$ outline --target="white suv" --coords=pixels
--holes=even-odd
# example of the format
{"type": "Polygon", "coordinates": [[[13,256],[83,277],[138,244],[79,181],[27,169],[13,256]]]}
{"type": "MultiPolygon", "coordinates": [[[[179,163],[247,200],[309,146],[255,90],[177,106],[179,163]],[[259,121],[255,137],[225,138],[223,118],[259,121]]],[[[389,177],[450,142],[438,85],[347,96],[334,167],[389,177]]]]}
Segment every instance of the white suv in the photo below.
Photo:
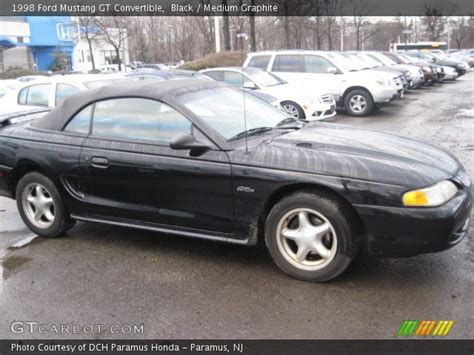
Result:
{"type": "Polygon", "coordinates": [[[282,51],[273,51],[249,53],[243,67],[257,67],[275,74],[291,83],[299,83],[305,87],[304,81],[308,81],[332,92],[336,90],[338,94],[338,105],[346,110],[348,114],[355,116],[366,116],[380,106],[391,101],[398,93],[403,88],[396,75],[372,70],[362,70],[336,53],[317,51],[293,50],[286,50],[282,51]]]}

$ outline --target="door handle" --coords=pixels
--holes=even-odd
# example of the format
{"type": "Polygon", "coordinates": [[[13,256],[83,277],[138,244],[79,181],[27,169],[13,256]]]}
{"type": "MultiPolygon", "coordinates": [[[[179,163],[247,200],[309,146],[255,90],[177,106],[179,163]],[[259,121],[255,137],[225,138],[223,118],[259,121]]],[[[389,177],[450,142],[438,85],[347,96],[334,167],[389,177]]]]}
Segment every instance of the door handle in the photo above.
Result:
{"type": "Polygon", "coordinates": [[[98,168],[103,168],[101,169],[107,168],[109,164],[109,160],[107,158],[103,157],[92,157],[90,163],[91,166],[98,168]]]}

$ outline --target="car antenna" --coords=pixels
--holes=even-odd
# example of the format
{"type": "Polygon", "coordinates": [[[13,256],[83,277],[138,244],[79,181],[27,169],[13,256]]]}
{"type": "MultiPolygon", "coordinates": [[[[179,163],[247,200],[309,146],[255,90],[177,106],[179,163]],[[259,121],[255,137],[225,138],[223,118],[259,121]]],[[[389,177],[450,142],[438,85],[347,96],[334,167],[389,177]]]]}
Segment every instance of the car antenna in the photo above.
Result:
{"type": "MultiPolygon", "coordinates": [[[[243,89],[243,105],[244,127],[244,131],[247,132],[247,122],[246,103],[246,91],[247,90],[243,89]]],[[[248,145],[248,136],[246,133],[244,138],[245,140],[245,153],[248,154],[249,154],[248,145]]]]}

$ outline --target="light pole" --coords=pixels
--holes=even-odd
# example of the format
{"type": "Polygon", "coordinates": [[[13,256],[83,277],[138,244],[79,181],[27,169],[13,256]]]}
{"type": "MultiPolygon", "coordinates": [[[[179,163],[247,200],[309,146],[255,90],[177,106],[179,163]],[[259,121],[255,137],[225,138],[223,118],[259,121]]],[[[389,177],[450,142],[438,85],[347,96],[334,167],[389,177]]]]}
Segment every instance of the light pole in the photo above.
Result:
{"type": "Polygon", "coordinates": [[[403,30],[402,32],[405,36],[405,52],[409,51],[408,50],[408,35],[412,34],[412,31],[410,30],[403,30]]]}
{"type": "Polygon", "coordinates": [[[214,17],[215,36],[215,43],[216,53],[220,53],[221,52],[220,39],[220,32],[219,17],[217,16],[214,17]]]}
{"type": "Polygon", "coordinates": [[[248,37],[246,33],[241,31],[237,31],[236,33],[236,37],[239,38],[240,42],[240,49],[241,59],[243,62],[243,39],[247,39],[248,37]]]}

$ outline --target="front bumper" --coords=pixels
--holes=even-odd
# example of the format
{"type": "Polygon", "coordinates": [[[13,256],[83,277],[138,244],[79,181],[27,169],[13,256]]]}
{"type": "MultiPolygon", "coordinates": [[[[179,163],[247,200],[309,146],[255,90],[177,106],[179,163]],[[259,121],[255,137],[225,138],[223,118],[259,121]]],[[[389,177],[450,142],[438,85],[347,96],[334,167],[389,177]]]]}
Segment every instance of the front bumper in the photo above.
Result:
{"type": "Polygon", "coordinates": [[[312,106],[310,109],[305,109],[306,120],[310,121],[321,120],[331,117],[335,116],[336,114],[336,105],[335,101],[330,102],[332,103],[324,103],[312,106]]]}
{"type": "Polygon", "coordinates": [[[379,104],[383,103],[387,103],[389,102],[400,93],[397,91],[401,88],[397,88],[388,86],[388,87],[375,90],[371,91],[374,102],[379,104]]]}
{"type": "Polygon", "coordinates": [[[455,197],[442,206],[431,208],[417,208],[387,207],[360,205],[355,206],[365,226],[367,238],[367,248],[369,253],[388,256],[401,257],[413,256],[418,254],[436,252],[448,249],[459,243],[466,235],[469,228],[472,205],[472,198],[468,188],[462,188],[455,197]]]}
{"type": "Polygon", "coordinates": [[[445,73],[445,75],[444,79],[447,80],[454,80],[459,76],[457,72],[453,72],[449,73],[445,73]]]}

